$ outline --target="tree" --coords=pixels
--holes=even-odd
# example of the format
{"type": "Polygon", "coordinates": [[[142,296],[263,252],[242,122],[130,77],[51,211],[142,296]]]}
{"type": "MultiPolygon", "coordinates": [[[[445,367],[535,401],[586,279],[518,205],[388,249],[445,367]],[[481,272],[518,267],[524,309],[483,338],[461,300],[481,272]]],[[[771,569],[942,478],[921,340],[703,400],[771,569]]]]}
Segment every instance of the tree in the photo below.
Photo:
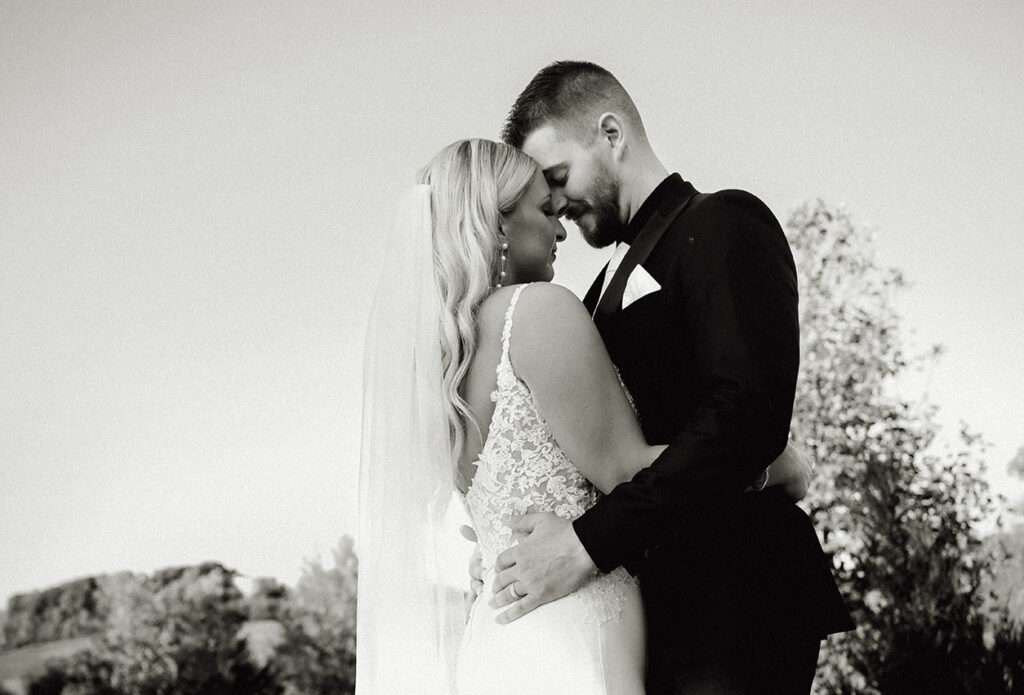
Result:
{"type": "Polygon", "coordinates": [[[284,637],[273,662],[279,670],[288,695],[340,695],[354,692],[355,678],[355,631],[358,564],[351,537],[344,536],[333,551],[334,566],[326,569],[319,560],[307,562],[302,574],[284,609],[281,621],[284,627],[284,637]]]}
{"type": "Polygon", "coordinates": [[[86,577],[67,582],[39,591],[13,595],[8,601],[6,615],[2,623],[3,643],[11,647],[15,647],[73,637],[87,636],[102,630],[108,618],[101,583],[104,578],[86,577]]]}
{"type": "Polygon", "coordinates": [[[211,695],[215,693],[268,695],[282,692],[270,670],[255,667],[250,660],[244,643],[237,636],[246,617],[241,594],[234,585],[234,571],[213,563],[197,567],[177,568],[119,585],[119,594],[112,599],[113,606],[109,627],[97,646],[73,657],[66,668],[67,693],[74,695],[211,695]]]}
{"type": "Polygon", "coordinates": [[[994,611],[1004,611],[1019,624],[1024,624],[1024,525],[1019,525],[1005,532],[993,534],[985,539],[985,544],[997,560],[993,568],[993,575],[986,585],[986,601],[994,611]]]}
{"type": "Polygon", "coordinates": [[[289,595],[288,587],[271,577],[259,577],[254,580],[251,595],[247,598],[249,620],[276,620],[287,600],[289,595]]]}
{"type": "Polygon", "coordinates": [[[1019,477],[1024,478],[1024,446],[1021,446],[1014,457],[1008,464],[1007,469],[1009,473],[1019,477]]]}
{"type": "Polygon", "coordinates": [[[827,693],[956,692],[1005,692],[1013,677],[998,658],[982,669],[974,667],[985,654],[981,584],[990,561],[975,530],[976,524],[992,512],[993,503],[982,474],[983,442],[963,427],[958,446],[937,454],[932,446],[938,430],[933,407],[916,405],[893,394],[895,378],[911,367],[939,357],[939,348],[913,360],[904,354],[899,316],[891,305],[894,294],[907,286],[901,272],[877,264],[871,235],[857,228],[848,214],[817,201],[798,208],[786,226],[796,261],[801,289],[802,366],[794,410],[793,437],[817,460],[817,471],[805,504],[833,561],[837,580],[858,625],[856,631],[831,638],[823,655],[816,687],[827,693]]]}

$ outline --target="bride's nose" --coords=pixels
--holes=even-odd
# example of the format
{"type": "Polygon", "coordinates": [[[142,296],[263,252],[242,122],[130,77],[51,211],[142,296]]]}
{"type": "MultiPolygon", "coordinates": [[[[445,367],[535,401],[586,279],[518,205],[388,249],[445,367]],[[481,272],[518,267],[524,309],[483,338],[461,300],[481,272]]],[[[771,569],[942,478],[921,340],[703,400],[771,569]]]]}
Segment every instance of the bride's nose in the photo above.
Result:
{"type": "Polygon", "coordinates": [[[563,241],[567,238],[567,234],[565,229],[560,219],[555,217],[554,222],[556,228],[556,232],[555,237],[557,242],[563,241]]]}

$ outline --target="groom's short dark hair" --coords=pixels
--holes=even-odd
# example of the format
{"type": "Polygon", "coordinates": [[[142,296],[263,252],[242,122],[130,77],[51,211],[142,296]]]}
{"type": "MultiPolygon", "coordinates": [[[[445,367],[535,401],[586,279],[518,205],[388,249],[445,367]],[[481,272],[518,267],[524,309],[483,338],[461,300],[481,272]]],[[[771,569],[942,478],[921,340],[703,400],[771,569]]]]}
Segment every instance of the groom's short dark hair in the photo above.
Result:
{"type": "Polygon", "coordinates": [[[501,133],[501,138],[505,143],[520,149],[531,132],[548,123],[568,123],[579,127],[581,134],[590,125],[595,109],[620,111],[620,115],[632,121],[643,133],[643,126],[638,112],[627,92],[611,73],[598,65],[584,61],[558,61],[547,66],[537,73],[515,101],[501,133]]]}

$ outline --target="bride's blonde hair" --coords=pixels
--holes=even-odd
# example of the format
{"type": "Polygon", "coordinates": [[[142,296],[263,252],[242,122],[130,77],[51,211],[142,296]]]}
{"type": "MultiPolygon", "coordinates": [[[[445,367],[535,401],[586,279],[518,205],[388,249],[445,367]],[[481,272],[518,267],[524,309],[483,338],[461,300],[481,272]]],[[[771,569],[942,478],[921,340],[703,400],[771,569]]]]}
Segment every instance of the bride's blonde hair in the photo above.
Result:
{"type": "MultiPolygon", "coordinates": [[[[471,422],[476,426],[461,390],[476,349],[476,314],[481,303],[489,295],[499,278],[499,227],[502,216],[512,211],[532,181],[537,170],[536,162],[520,151],[505,144],[482,139],[470,139],[456,142],[443,149],[418,173],[417,182],[431,186],[434,275],[443,304],[440,331],[442,354],[444,407],[449,424],[449,439],[455,472],[466,440],[466,426],[471,422]]],[[[456,473],[456,484],[464,490],[467,482],[456,473]]]]}

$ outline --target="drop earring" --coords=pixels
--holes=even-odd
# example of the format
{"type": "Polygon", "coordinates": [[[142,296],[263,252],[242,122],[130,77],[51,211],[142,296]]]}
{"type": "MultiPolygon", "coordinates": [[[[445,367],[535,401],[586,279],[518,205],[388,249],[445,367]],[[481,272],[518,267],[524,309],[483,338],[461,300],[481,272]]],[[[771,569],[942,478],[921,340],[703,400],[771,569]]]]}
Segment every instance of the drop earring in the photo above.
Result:
{"type": "Polygon", "coordinates": [[[506,252],[509,247],[508,241],[504,241],[499,245],[500,253],[500,261],[498,279],[495,285],[496,288],[502,288],[506,275],[507,257],[506,252]]]}

